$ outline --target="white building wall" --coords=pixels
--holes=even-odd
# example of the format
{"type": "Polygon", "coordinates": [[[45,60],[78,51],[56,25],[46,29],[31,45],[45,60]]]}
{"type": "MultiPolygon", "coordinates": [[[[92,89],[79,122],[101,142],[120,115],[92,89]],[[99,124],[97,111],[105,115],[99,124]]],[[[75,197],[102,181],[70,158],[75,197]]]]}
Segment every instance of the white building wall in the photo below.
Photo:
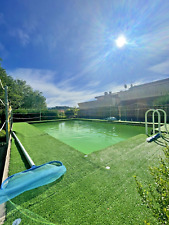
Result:
{"type": "Polygon", "coordinates": [[[119,97],[121,101],[130,100],[145,98],[156,97],[164,96],[168,94],[169,94],[169,79],[165,79],[162,83],[162,81],[150,83],[148,84],[137,86],[135,86],[131,88],[127,91],[119,92],[119,97]]]}
{"type": "Polygon", "coordinates": [[[129,89],[129,90],[116,93],[107,94],[102,96],[96,97],[96,100],[87,102],[79,103],[78,104],[80,108],[81,109],[85,109],[101,107],[116,106],[121,102],[119,101],[124,101],[140,99],[146,98],[157,97],[168,95],[169,95],[169,78],[166,79],[149,83],[137,86],[134,86],[129,89]]]}

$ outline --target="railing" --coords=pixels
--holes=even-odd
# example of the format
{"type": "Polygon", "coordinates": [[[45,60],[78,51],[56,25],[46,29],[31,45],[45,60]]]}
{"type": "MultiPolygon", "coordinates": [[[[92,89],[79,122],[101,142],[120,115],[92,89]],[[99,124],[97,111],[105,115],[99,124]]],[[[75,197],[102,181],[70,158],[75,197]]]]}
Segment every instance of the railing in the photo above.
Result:
{"type": "Polygon", "coordinates": [[[0,84],[1,88],[5,91],[5,99],[4,103],[2,99],[0,99],[1,104],[5,107],[5,123],[4,121],[0,121],[4,123],[3,124],[1,128],[0,129],[0,133],[2,130],[5,126],[6,124],[6,144],[8,145],[9,140],[9,136],[11,127],[11,112],[12,110],[10,106],[9,107],[8,96],[8,90],[7,86],[3,87],[2,81],[0,79],[0,84]]]}
{"type": "Polygon", "coordinates": [[[168,133],[167,126],[167,116],[165,111],[161,109],[150,109],[146,111],[145,116],[145,131],[147,136],[148,134],[148,127],[147,116],[149,112],[153,112],[152,116],[153,130],[153,134],[155,134],[155,113],[159,114],[158,115],[158,130],[161,135],[161,117],[160,112],[163,112],[164,114],[164,125],[167,133],[168,133]]]}

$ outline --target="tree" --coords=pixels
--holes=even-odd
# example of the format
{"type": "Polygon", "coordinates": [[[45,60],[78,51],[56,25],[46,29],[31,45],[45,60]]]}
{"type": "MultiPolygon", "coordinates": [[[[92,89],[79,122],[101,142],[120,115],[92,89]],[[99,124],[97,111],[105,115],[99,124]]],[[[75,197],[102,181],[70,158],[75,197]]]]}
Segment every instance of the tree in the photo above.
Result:
{"type": "MultiPolygon", "coordinates": [[[[138,192],[142,198],[142,202],[149,208],[150,208],[154,216],[160,224],[169,224],[169,146],[166,146],[163,150],[165,157],[165,159],[161,159],[159,167],[152,167],[150,168],[150,172],[153,178],[154,182],[150,184],[149,185],[148,190],[144,189],[142,184],[138,180],[136,176],[135,177],[138,192]]],[[[145,220],[145,224],[151,224],[146,221],[145,220]]]]}
{"type": "Polygon", "coordinates": [[[77,117],[79,109],[75,107],[73,108],[67,109],[65,112],[66,117],[70,117],[69,118],[73,117],[77,117]]]}
{"type": "Polygon", "coordinates": [[[70,118],[74,116],[74,110],[73,109],[69,109],[65,111],[65,113],[66,117],[70,118]]]}
{"type": "MultiPolygon", "coordinates": [[[[45,109],[47,108],[46,101],[45,97],[43,96],[42,92],[37,91],[39,90],[34,91],[31,86],[27,85],[25,81],[17,79],[18,80],[14,80],[11,76],[7,75],[6,71],[1,67],[1,63],[0,65],[0,78],[3,84],[3,86],[8,86],[8,97],[11,103],[13,109],[23,108],[28,109],[45,109]]],[[[0,90],[0,99],[4,100],[4,91],[1,87],[0,90]]]]}

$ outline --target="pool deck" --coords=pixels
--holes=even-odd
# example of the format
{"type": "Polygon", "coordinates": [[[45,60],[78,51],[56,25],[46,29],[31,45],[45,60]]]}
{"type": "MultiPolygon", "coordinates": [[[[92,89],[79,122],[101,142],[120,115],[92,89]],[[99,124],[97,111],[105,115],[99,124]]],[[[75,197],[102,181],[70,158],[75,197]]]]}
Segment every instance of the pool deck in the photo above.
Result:
{"type": "MultiPolygon", "coordinates": [[[[135,121],[125,121],[121,120],[113,121],[109,121],[101,119],[89,119],[77,118],[76,120],[91,121],[101,122],[105,122],[117,124],[123,124],[130,125],[141,126],[145,126],[145,122],[135,121]]],[[[153,123],[152,122],[147,122],[147,124],[149,127],[153,126],[153,123]]],[[[162,127],[162,131],[164,128],[163,129],[164,125],[163,124],[165,123],[161,123],[162,127]]],[[[167,124],[167,128],[169,131],[169,124],[167,124]]],[[[157,127],[158,125],[158,123],[154,123],[157,127]]]]}
{"type": "MultiPolygon", "coordinates": [[[[34,121],[28,121],[27,123],[31,124],[36,123],[40,123],[55,122],[65,121],[72,120],[80,120],[84,121],[99,122],[115,123],[118,124],[125,124],[139,126],[145,126],[145,122],[135,121],[126,121],[120,120],[114,121],[110,121],[103,119],[94,119],[78,118],[73,118],[71,119],[64,119],[50,120],[34,121]]],[[[148,126],[152,126],[154,124],[151,122],[147,122],[148,126]]],[[[155,123],[155,125],[158,125],[158,123],[155,123]]],[[[169,126],[169,124],[166,125],[169,126]]]]}
{"type": "Polygon", "coordinates": [[[166,128],[167,126],[167,130],[169,133],[169,125],[168,123],[165,128],[164,124],[162,127],[161,125],[161,132],[166,132],[166,128]]]}

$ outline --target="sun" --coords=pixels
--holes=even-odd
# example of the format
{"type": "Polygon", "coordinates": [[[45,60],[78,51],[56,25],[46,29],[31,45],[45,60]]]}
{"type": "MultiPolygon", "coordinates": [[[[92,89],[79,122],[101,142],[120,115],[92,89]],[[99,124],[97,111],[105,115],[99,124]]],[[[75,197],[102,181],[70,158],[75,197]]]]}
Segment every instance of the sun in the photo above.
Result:
{"type": "Polygon", "coordinates": [[[123,46],[127,44],[127,40],[126,40],[125,36],[122,36],[122,35],[118,37],[115,41],[116,45],[118,48],[122,48],[123,46]]]}

